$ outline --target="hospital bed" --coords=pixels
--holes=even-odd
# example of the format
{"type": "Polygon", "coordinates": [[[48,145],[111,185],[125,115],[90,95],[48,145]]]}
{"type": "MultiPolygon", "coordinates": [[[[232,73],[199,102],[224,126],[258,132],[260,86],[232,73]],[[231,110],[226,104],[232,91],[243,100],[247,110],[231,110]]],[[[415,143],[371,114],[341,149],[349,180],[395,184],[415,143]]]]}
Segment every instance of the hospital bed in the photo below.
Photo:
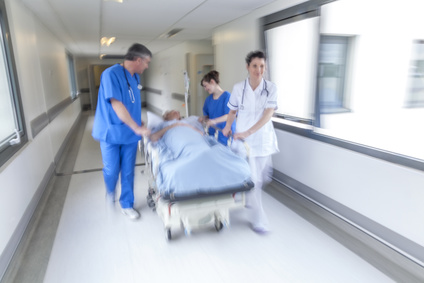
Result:
{"type": "Polygon", "coordinates": [[[188,127],[180,126],[168,131],[156,144],[148,139],[143,139],[142,145],[146,166],[146,171],[149,176],[149,188],[147,198],[148,205],[157,212],[164,224],[166,239],[170,240],[174,229],[183,229],[186,235],[190,235],[193,230],[210,225],[214,225],[217,231],[230,225],[229,214],[230,210],[245,207],[245,193],[254,186],[250,178],[250,171],[248,163],[245,158],[237,155],[227,147],[217,142],[213,137],[200,135],[188,127]]]}

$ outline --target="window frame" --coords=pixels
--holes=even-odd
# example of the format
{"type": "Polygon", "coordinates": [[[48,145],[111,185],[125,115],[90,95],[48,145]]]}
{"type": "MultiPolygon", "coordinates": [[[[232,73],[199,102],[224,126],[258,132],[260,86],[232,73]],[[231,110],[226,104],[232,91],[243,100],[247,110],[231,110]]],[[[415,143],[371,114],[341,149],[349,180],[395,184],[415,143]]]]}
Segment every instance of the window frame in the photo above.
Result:
{"type": "MultiPolygon", "coordinates": [[[[8,79],[11,92],[11,100],[14,105],[15,116],[19,129],[17,129],[20,136],[20,143],[13,145],[7,144],[0,149],[0,167],[4,165],[7,161],[27,143],[28,139],[23,108],[16,67],[8,22],[6,9],[4,0],[0,0],[0,14],[1,36],[3,46],[5,51],[5,63],[7,64],[6,69],[8,73],[8,79]]],[[[16,135],[11,135],[6,142],[16,137],[16,135]]]]}

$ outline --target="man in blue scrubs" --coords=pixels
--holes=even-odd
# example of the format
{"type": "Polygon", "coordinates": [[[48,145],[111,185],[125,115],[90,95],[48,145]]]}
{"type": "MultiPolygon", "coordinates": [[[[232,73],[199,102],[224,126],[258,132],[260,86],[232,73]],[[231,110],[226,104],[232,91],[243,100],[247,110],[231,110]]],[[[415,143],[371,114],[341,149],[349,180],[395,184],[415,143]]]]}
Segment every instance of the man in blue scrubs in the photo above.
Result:
{"type": "Polygon", "coordinates": [[[103,165],[103,172],[106,189],[106,199],[110,202],[114,203],[116,186],[120,173],[121,177],[121,194],[119,200],[123,213],[133,220],[138,219],[140,215],[138,211],[133,208],[134,200],[134,170],[137,151],[138,143],[142,136],[150,135],[150,131],[143,124],[141,120],[141,98],[140,93],[141,87],[139,74],[142,74],[145,69],[147,69],[153,54],[145,46],[136,43],[131,46],[125,56],[123,64],[117,64],[108,68],[102,73],[92,134],[93,138],[99,141],[102,155],[103,165]]]}

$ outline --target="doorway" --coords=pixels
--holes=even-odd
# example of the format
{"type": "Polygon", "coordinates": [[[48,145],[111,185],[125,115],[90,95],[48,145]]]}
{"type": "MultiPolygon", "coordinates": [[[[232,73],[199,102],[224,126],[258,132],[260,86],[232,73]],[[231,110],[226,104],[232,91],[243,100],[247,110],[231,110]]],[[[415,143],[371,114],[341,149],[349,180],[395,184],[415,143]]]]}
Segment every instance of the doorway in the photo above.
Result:
{"type": "Polygon", "coordinates": [[[90,96],[91,110],[96,110],[97,103],[98,97],[98,93],[100,85],[100,80],[102,72],[106,69],[113,65],[90,65],[89,68],[89,78],[90,96]]]}

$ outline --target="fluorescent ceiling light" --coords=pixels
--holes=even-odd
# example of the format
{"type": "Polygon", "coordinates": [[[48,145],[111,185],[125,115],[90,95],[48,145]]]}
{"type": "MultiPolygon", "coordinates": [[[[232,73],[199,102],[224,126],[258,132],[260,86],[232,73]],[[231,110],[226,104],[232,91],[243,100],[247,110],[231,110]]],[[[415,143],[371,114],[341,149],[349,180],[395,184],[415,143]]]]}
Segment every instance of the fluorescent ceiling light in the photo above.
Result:
{"type": "Polygon", "coordinates": [[[111,38],[106,37],[102,37],[100,41],[102,46],[107,45],[105,46],[110,46],[116,39],[116,37],[109,37],[111,38]]]}

